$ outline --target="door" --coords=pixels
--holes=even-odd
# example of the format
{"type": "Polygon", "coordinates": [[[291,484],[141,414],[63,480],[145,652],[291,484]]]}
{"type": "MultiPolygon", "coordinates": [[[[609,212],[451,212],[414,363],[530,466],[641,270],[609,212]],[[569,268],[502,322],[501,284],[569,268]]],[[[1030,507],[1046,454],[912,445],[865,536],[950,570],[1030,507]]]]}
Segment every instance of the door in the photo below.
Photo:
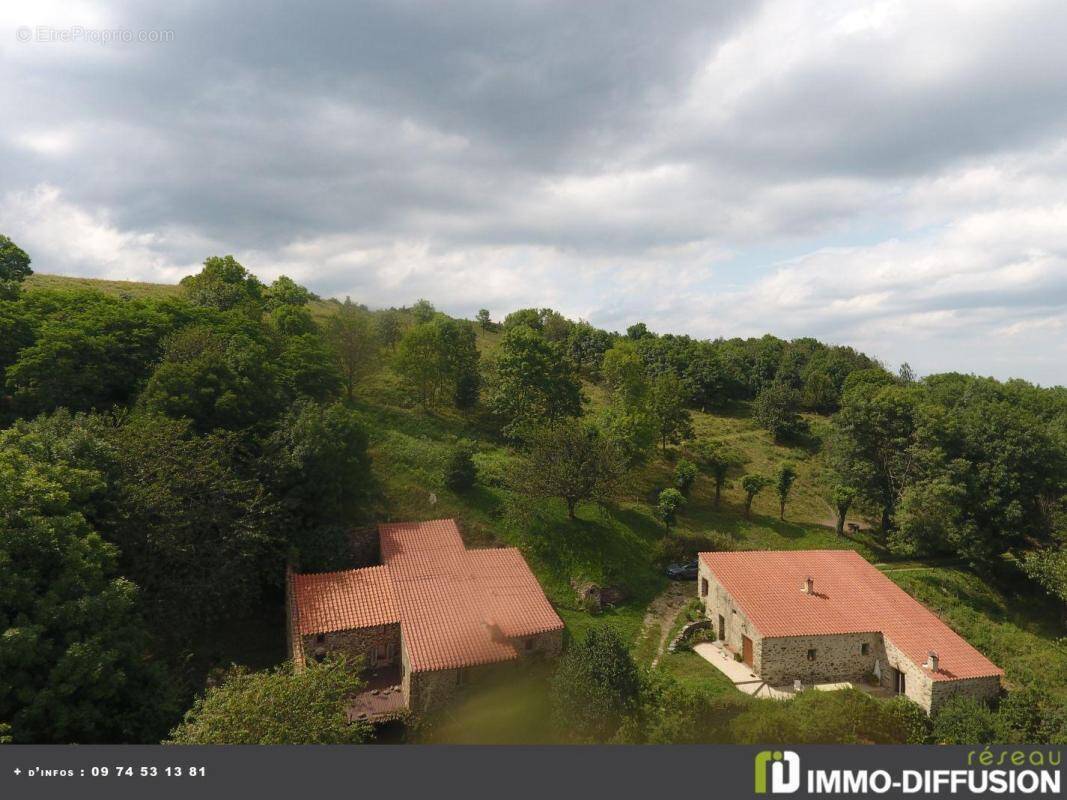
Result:
{"type": "Polygon", "coordinates": [[[718,639],[721,641],[725,641],[726,636],[725,621],[724,615],[719,614],[718,617],[718,639]]]}
{"type": "Polygon", "coordinates": [[[749,637],[742,635],[742,658],[743,662],[751,667],[753,664],[753,650],[752,641],[749,637]]]}

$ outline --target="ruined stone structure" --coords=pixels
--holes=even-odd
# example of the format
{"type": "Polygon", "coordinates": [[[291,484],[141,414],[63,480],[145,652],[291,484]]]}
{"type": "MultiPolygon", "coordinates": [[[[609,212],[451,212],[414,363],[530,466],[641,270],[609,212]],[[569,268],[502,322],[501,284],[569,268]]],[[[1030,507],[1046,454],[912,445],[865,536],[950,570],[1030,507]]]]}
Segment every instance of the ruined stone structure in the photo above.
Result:
{"type": "Polygon", "coordinates": [[[890,690],[907,696],[932,714],[948,697],[961,692],[984,700],[998,695],[1003,671],[854,551],[811,551],[700,553],[698,592],[716,635],[771,686],[836,682],[876,681],[890,690]]]}
{"type": "MultiPolygon", "coordinates": [[[[454,519],[427,522],[380,525],[378,535],[382,564],[339,572],[312,574],[287,574],[287,596],[290,651],[298,670],[310,659],[321,659],[331,652],[361,658],[365,667],[376,675],[394,669],[406,709],[425,713],[450,699],[460,688],[507,663],[534,657],[555,657],[561,652],[563,624],[516,548],[466,550],[454,519]]],[[[364,553],[372,548],[364,541],[364,553]]]]}

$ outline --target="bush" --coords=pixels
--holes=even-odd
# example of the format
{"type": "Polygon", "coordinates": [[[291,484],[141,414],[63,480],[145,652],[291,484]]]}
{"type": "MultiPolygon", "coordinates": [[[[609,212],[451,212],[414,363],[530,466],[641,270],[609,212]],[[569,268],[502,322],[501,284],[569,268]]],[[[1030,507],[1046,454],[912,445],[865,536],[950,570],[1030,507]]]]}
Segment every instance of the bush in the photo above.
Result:
{"type": "Polygon", "coordinates": [[[473,445],[465,441],[458,444],[451,453],[446,464],[444,474],[444,485],[450,490],[457,493],[464,493],[470,490],[475,485],[477,473],[473,458],[473,445]]]}
{"type": "Polygon", "coordinates": [[[946,701],[934,718],[933,727],[933,737],[935,742],[941,744],[966,744],[971,745],[992,743],[996,737],[996,718],[988,706],[970,697],[956,696],[946,701]]]}
{"type": "Polygon", "coordinates": [[[606,741],[614,735],[626,718],[634,714],[637,709],[641,685],[638,670],[629,651],[612,629],[591,629],[583,640],[572,645],[563,656],[552,682],[554,717],[561,731],[567,731],[572,737],[581,741],[606,741]]]}

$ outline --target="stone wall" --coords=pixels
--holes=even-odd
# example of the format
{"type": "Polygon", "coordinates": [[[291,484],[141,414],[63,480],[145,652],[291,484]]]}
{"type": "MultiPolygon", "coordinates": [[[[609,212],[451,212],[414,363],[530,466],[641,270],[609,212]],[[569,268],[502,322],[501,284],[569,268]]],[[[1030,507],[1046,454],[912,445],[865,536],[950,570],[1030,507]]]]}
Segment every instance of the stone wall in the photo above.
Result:
{"type": "Polygon", "coordinates": [[[699,574],[697,584],[698,595],[705,605],[706,614],[712,625],[712,629],[719,635],[718,615],[722,615],[725,622],[725,635],[721,637],[727,645],[738,653],[742,653],[742,636],[746,636],[753,641],[753,670],[760,673],[762,636],[740,610],[730,594],[721,585],[703,560],[699,560],[699,574]],[[708,593],[700,597],[706,582],[708,593]]]}
{"type": "Polygon", "coordinates": [[[805,684],[863,680],[872,674],[876,658],[886,664],[881,633],[857,633],[851,634],[781,637],[770,637],[762,639],[760,675],[770,685],[788,685],[798,678],[805,684]],[[809,658],[809,651],[814,651],[814,658],[809,658]],[[868,652],[862,652],[865,644],[868,652]]]}
{"type": "Polygon", "coordinates": [[[381,668],[399,663],[401,659],[401,645],[400,626],[397,622],[385,625],[331,632],[323,634],[310,634],[302,637],[303,650],[310,657],[319,658],[329,653],[342,653],[350,657],[362,657],[364,668],[381,668]]]}
{"type": "Polygon", "coordinates": [[[957,695],[967,696],[987,703],[999,695],[1002,687],[999,676],[989,676],[991,677],[972,678],[944,681],[932,681],[931,704],[927,709],[930,713],[935,713],[946,700],[957,695]]]}
{"type": "Polygon", "coordinates": [[[285,603],[286,625],[287,653],[289,658],[293,664],[294,671],[299,672],[303,670],[305,666],[306,655],[303,649],[302,640],[297,631],[297,620],[295,604],[293,598],[293,570],[291,564],[286,565],[286,590],[285,603]]]}
{"type": "Polygon", "coordinates": [[[525,637],[514,637],[509,639],[509,643],[514,647],[520,658],[529,657],[556,658],[562,653],[563,641],[563,629],[554,631],[550,631],[525,637]]]}

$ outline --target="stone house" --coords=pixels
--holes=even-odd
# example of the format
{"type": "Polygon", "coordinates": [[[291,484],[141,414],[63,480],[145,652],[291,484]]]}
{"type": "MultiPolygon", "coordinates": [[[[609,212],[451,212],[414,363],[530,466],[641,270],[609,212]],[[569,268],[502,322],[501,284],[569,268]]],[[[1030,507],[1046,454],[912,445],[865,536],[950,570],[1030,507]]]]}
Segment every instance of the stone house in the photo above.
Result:
{"type": "Polygon", "coordinates": [[[987,700],[999,694],[1003,671],[852,549],[797,551],[710,552],[700,554],[697,592],[719,638],[770,686],[788,686],[798,680],[803,684],[875,680],[891,692],[905,695],[932,714],[949,697],[960,693],[987,700]]]}
{"type": "Polygon", "coordinates": [[[519,551],[513,548],[466,550],[455,520],[436,521],[378,525],[381,565],[336,572],[286,575],[290,655],[299,670],[309,658],[321,659],[333,651],[364,658],[365,667],[401,687],[392,704],[378,705],[381,715],[402,708],[422,713],[444,702],[467,681],[507,663],[535,656],[553,657],[561,653],[563,625],[519,551]]]}

